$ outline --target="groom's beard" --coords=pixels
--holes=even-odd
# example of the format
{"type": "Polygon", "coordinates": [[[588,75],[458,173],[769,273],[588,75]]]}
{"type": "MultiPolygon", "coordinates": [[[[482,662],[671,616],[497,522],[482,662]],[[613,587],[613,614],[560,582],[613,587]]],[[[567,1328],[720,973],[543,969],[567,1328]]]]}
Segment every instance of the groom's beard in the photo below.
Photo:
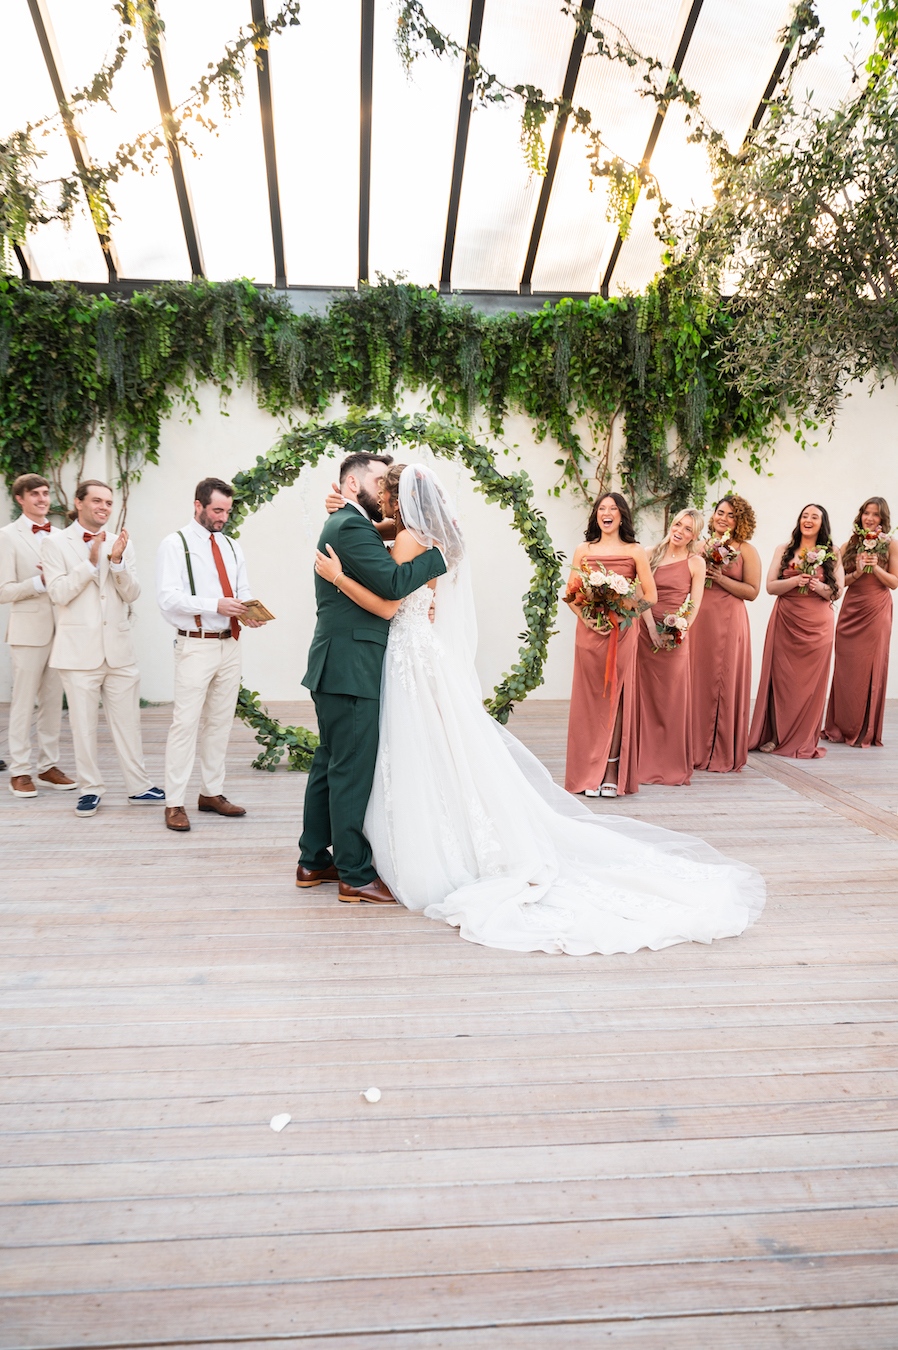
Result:
{"type": "Polygon", "coordinates": [[[364,488],[360,488],[357,492],[357,501],[369,516],[369,517],[375,523],[383,521],[383,514],[376,498],[364,488]]]}

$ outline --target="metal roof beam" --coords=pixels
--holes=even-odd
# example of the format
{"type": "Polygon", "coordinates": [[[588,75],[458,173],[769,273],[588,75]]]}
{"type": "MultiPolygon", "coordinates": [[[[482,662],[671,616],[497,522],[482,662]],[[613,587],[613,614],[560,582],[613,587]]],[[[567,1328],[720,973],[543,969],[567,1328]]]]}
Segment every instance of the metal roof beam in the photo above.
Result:
{"type": "MultiPolygon", "coordinates": [[[[257,52],[256,59],[260,106],[260,113],[267,179],[276,289],[286,289],[287,283],[284,242],[280,201],[273,114],[272,91],[268,49],[266,45],[257,52]]],[[[257,31],[267,24],[264,0],[251,0],[252,18],[257,31]]]]}
{"type": "MultiPolygon", "coordinates": [[[[466,58],[460,99],[456,139],[439,288],[440,292],[447,293],[451,290],[451,276],[461,192],[474,90],[474,82],[469,62],[466,58]]],[[[466,48],[479,47],[485,6],[485,0],[472,0],[466,48]]]]}
{"type": "Polygon", "coordinates": [[[785,68],[791,51],[791,45],[787,45],[782,50],[770,79],[750,125],[750,130],[757,130],[761,123],[785,68]]]}
{"type": "MultiPolygon", "coordinates": [[[[546,163],[546,171],[544,175],[519,288],[523,295],[531,292],[532,275],[543,229],[569,115],[558,113],[546,163]]],[[[586,41],[586,34],[578,28],[573,41],[562,92],[562,100],[572,102],[586,41]]],[[[591,13],[596,0],[582,0],[581,13],[591,13]]]]}
{"type": "Polygon", "coordinates": [[[362,0],[361,11],[360,56],[360,150],[359,195],[358,272],[358,286],[369,282],[369,256],[372,114],[373,92],[374,22],[374,0],[362,0]]]}
{"type": "MultiPolygon", "coordinates": [[[[703,0],[693,0],[671,68],[671,74],[678,76],[687,53],[703,4],[703,0]]],[[[639,168],[641,173],[647,172],[667,111],[658,109],[655,119],[639,168]]],[[[619,231],[601,285],[601,293],[604,298],[608,298],[611,278],[617,263],[623,243],[623,239],[619,231]]]]}
{"type": "MultiPolygon", "coordinates": [[[[69,143],[77,166],[82,172],[87,173],[91,167],[85,139],[81,132],[77,115],[69,109],[69,93],[54,32],[45,0],[28,0],[28,4],[55,97],[59,106],[69,143]]],[[[97,223],[88,198],[88,206],[107,269],[110,283],[115,282],[120,274],[119,262],[110,233],[97,223]]]]}
{"type": "MultiPolygon", "coordinates": [[[[160,111],[162,118],[163,131],[176,192],[193,279],[199,279],[206,276],[196,217],[188,180],[182,163],[179,144],[174,134],[172,110],[165,67],[162,37],[145,24],[145,37],[160,111]]],[[[155,0],[149,0],[155,10],[155,0]]]]}

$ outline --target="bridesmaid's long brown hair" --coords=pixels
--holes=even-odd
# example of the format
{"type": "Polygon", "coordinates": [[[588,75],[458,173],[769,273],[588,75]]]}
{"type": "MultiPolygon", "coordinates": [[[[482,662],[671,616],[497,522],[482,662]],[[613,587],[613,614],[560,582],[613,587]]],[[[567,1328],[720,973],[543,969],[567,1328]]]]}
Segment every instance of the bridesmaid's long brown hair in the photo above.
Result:
{"type": "Polygon", "coordinates": [[[598,509],[601,502],[608,498],[614,501],[621,514],[621,521],[619,533],[622,542],[630,544],[636,543],[636,539],[631,510],[625,498],[617,492],[604,492],[596,499],[589,518],[584,537],[587,542],[600,542],[603,534],[602,530],[598,523],[598,509]]]}
{"type": "Polygon", "coordinates": [[[886,533],[890,531],[891,526],[889,506],[885,498],[877,496],[873,496],[866,499],[861,506],[853,522],[853,530],[844,553],[843,562],[846,574],[855,570],[855,564],[859,540],[854,528],[862,528],[862,517],[867,508],[872,505],[876,507],[880,514],[880,529],[886,533]]]}
{"type": "MultiPolygon", "coordinates": [[[[793,555],[799,551],[801,542],[801,518],[808,506],[814,506],[821,514],[821,526],[817,533],[816,546],[822,546],[831,552],[835,551],[831,533],[830,519],[827,510],[818,503],[807,503],[800,511],[790,539],[783,553],[778,574],[779,579],[783,577],[786,567],[790,565],[793,555]]],[[[828,585],[834,597],[837,590],[833,560],[827,559],[822,566],[824,582],[828,585]]]]}

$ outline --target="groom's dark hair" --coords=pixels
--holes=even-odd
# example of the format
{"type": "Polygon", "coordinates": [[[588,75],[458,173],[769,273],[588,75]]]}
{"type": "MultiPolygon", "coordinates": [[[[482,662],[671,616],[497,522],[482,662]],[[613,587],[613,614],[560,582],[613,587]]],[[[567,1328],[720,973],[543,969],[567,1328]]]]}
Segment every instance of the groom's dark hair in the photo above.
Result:
{"type": "Polygon", "coordinates": [[[367,472],[373,463],[380,463],[389,467],[393,462],[393,457],[387,454],[379,455],[363,452],[357,452],[346,457],[340,466],[339,477],[341,485],[348,474],[358,475],[367,472]]]}

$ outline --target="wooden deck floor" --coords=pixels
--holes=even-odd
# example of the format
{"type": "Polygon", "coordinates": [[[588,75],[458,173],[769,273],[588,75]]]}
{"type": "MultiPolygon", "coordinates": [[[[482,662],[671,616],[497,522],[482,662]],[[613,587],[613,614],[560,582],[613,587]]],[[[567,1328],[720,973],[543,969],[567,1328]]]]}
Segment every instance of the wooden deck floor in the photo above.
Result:
{"type": "MultiPolygon", "coordinates": [[[[0,776],[3,985],[2,1347],[283,1347],[317,1350],[594,1350],[893,1350],[898,1343],[898,1182],[895,965],[898,880],[898,705],[890,706],[886,750],[831,749],[825,760],[799,764],[757,756],[740,777],[698,775],[689,789],[646,788],[637,798],[597,806],[693,832],[764,870],[771,894],[763,920],[739,940],[613,958],[522,955],[477,948],[419,915],[337,904],[334,886],[299,893],[292,881],[305,776],[251,771],[251,734],[234,729],[228,795],[250,809],[245,821],[195,815],[188,837],[164,831],[160,810],[128,808],[117,772],[98,816],[79,823],[69,794],[14,801],[0,776]],[[280,1135],[267,1122],[279,1111],[294,1117],[280,1135]],[[375,1106],[359,1097],[372,1084],[384,1094],[375,1106]]],[[[518,712],[513,728],[557,773],[563,761],[566,704],[534,703],[518,712]]],[[[150,768],[160,782],[167,709],[143,714],[150,768]]],[[[307,705],[278,706],[278,714],[310,719],[307,705]]]]}

